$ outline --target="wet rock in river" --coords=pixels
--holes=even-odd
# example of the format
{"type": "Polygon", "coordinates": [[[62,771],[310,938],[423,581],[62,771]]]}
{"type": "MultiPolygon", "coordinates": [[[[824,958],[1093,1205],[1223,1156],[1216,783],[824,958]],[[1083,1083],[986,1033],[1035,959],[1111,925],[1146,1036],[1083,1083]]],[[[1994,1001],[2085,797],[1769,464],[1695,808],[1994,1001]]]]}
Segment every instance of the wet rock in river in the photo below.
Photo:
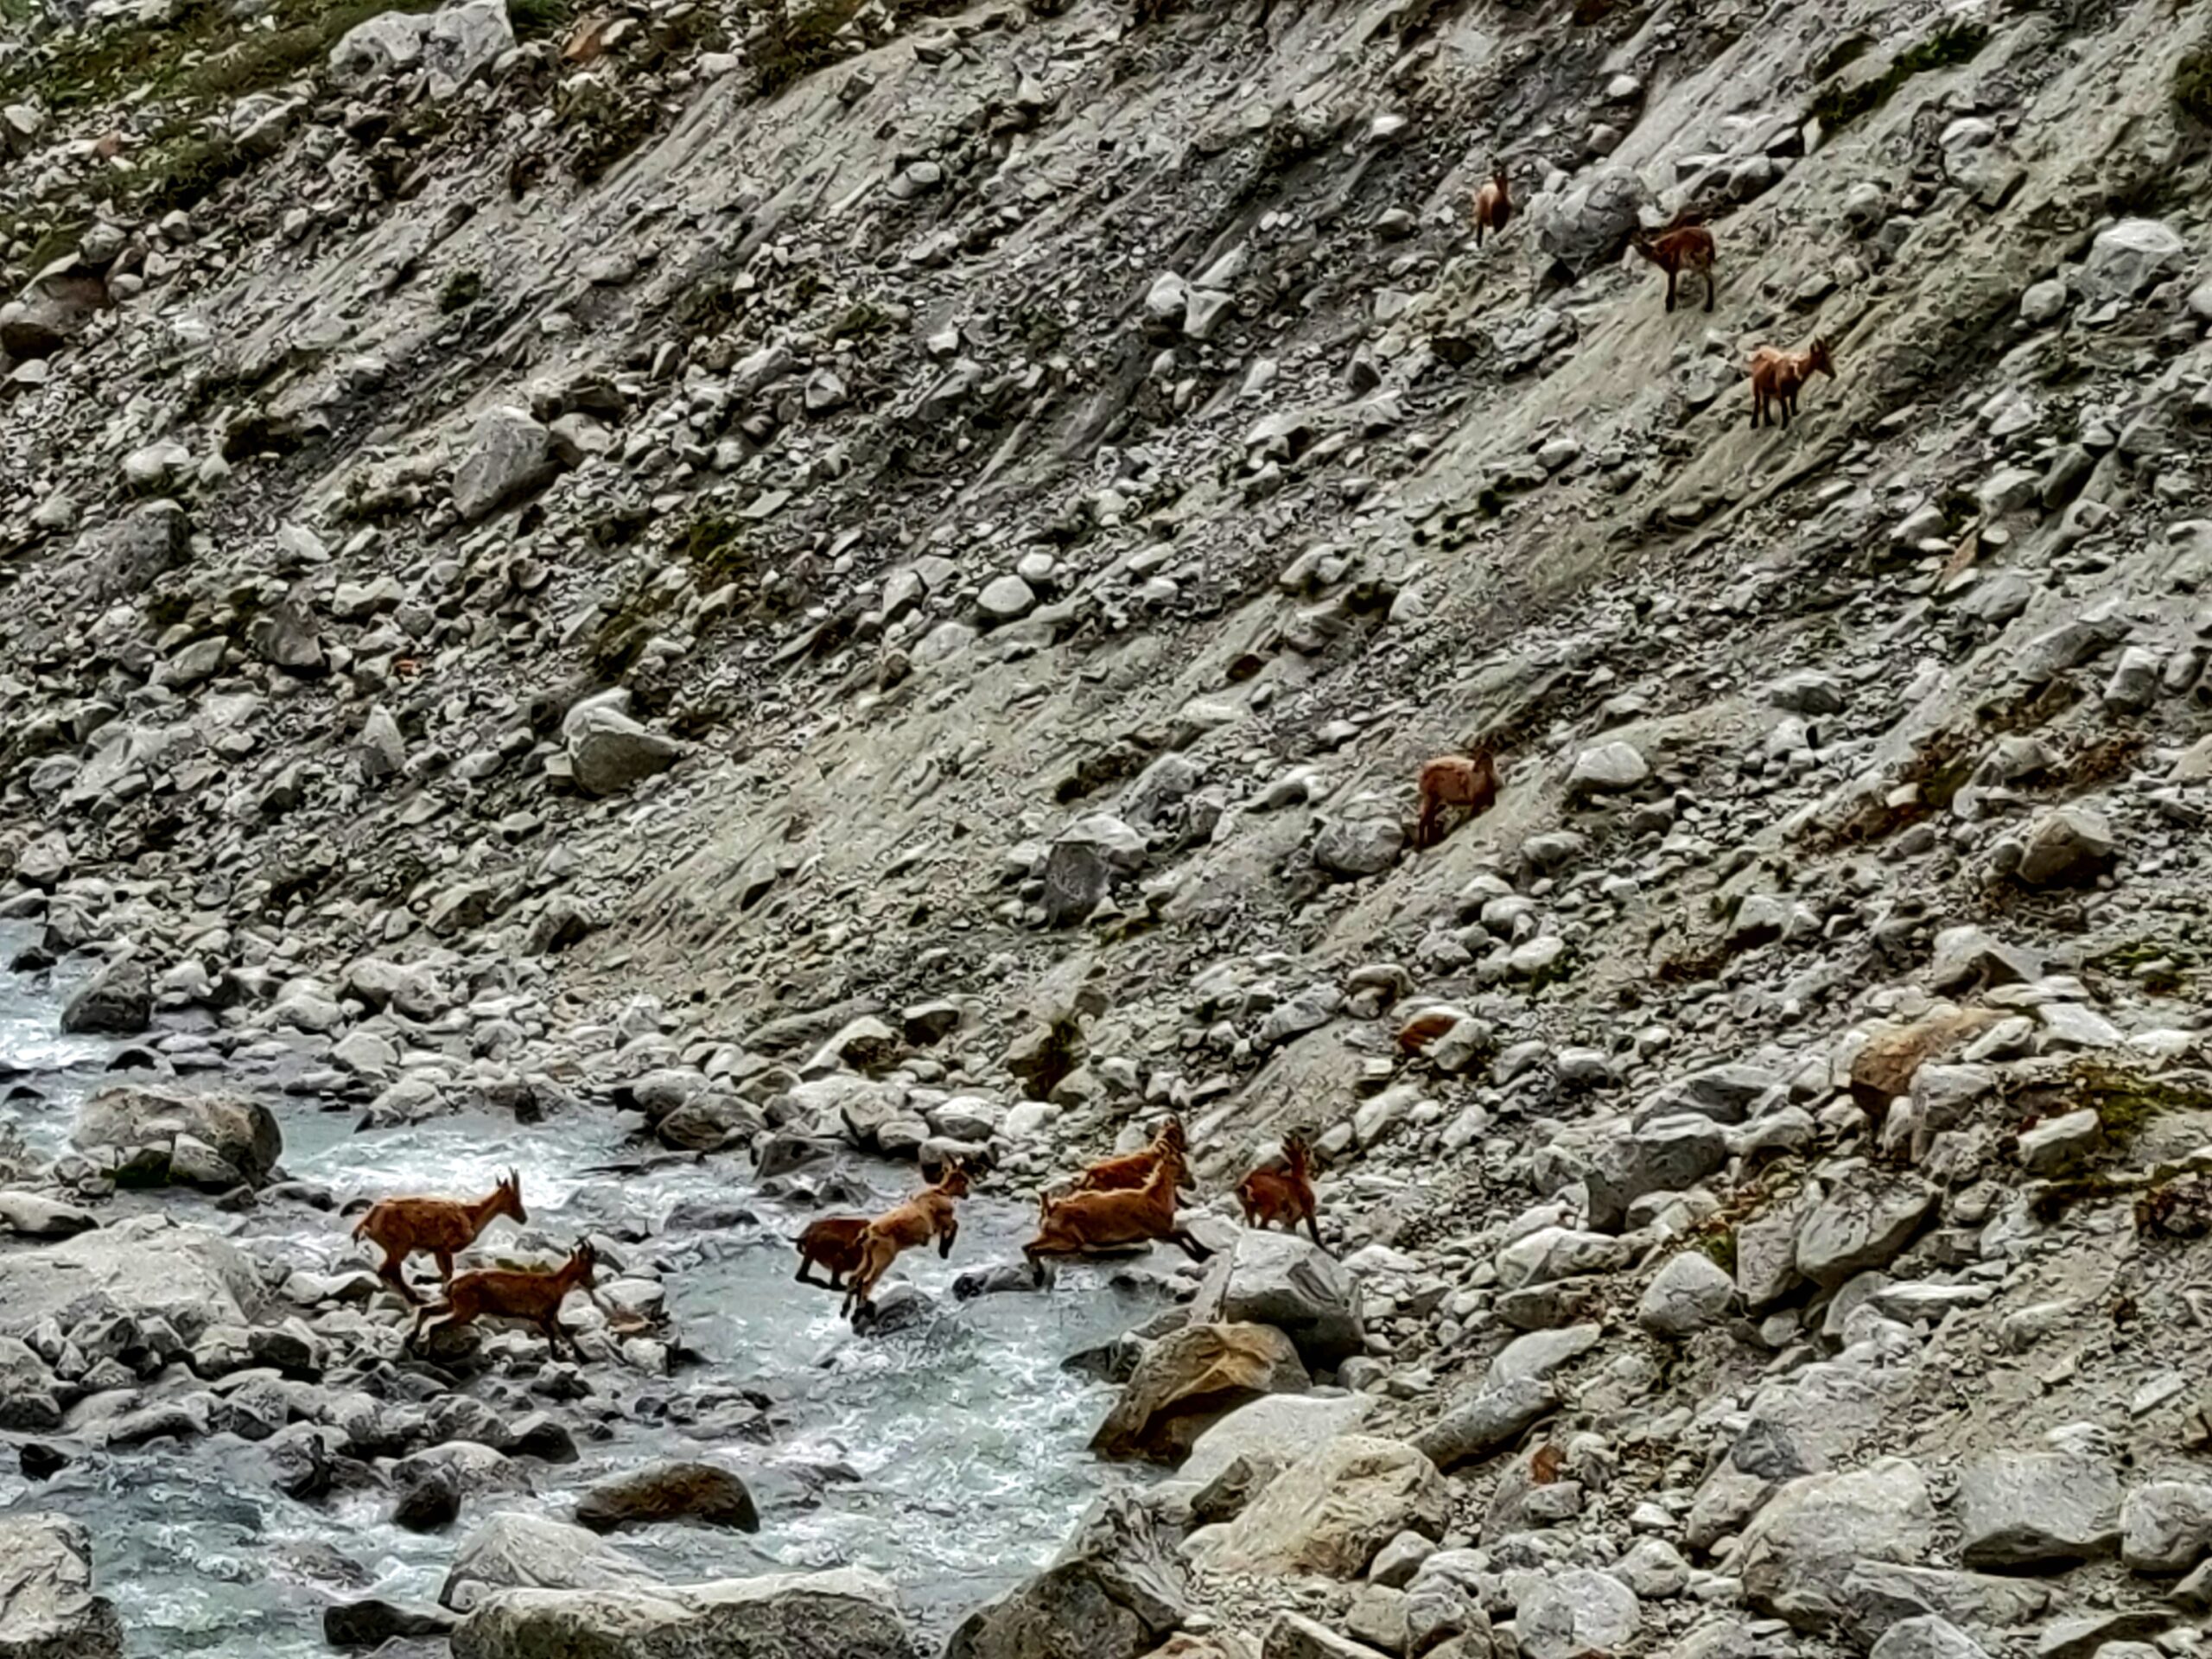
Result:
{"type": "Polygon", "coordinates": [[[759,1530],[760,1518],[751,1493],[738,1476],[711,1463],[676,1460],[611,1477],[597,1483],[577,1499],[575,1518],[582,1525],[601,1533],[660,1522],[689,1521],[748,1532],[759,1530]]]}
{"type": "Polygon", "coordinates": [[[1250,1324],[1197,1324],[1172,1333],[1150,1346],[1090,1444],[1093,1452],[1103,1458],[1176,1463],[1186,1454],[1201,1433],[1230,1410],[1263,1395],[1302,1392],[1311,1382],[1290,1338],[1271,1326],[1250,1324]]]}
{"type": "Polygon", "coordinates": [[[35,1513],[0,1517],[0,1654],[28,1659],[121,1659],[124,1631],[113,1605],[92,1592],[92,1546],[86,1528],[76,1520],[57,1514],[35,1513]]]}
{"type": "Polygon", "coordinates": [[[749,1655],[779,1659],[912,1659],[912,1637],[889,1583],[863,1568],[844,1567],[827,1572],[771,1575],[652,1589],[512,1589],[491,1593],[453,1630],[453,1659],[569,1659],[581,1654],[621,1655],[624,1659],[740,1659],[749,1655]]]}

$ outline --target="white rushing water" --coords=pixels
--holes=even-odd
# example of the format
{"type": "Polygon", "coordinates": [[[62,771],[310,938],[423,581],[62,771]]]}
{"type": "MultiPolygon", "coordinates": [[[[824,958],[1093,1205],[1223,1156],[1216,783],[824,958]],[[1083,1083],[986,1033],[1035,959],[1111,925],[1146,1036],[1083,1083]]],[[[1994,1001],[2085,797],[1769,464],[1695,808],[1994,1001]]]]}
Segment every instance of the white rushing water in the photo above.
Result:
{"type": "MultiPolygon", "coordinates": [[[[60,1509],[92,1529],[99,1589],[118,1603],[133,1656],[248,1652],[276,1659],[327,1652],[319,1635],[323,1606],[363,1595],[431,1601],[460,1540],[486,1516],[508,1507],[566,1519],[576,1492],[599,1477],[663,1458],[709,1456],[745,1474],[763,1514],[758,1535],[677,1526],[626,1532],[612,1541],[677,1581],[860,1563],[892,1577],[919,1624],[934,1631],[1041,1564],[1097,1491],[1131,1474],[1096,1465],[1084,1450],[1113,1390],[1062,1367],[1067,1357],[1109,1341],[1155,1311],[1156,1299],[1112,1283],[1105,1268],[1065,1271],[1055,1291],[954,1300],[949,1287],[961,1271],[1017,1256],[1034,1211],[1003,1200],[969,1199],[951,1260],[911,1251],[893,1271],[931,1293],[934,1313],[917,1327],[861,1339],[849,1335],[832,1293],[794,1283],[791,1238],[810,1214],[759,1197],[741,1158],[639,1166],[607,1113],[584,1109],[530,1126],[474,1114],[356,1135],[350,1115],[271,1095],[285,1134],[284,1172],[348,1198],[407,1192],[477,1192],[510,1165],[520,1170],[531,1236],[560,1245],[588,1230],[656,1236],[627,1249],[677,1264],[666,1282],[677,1337],[704,1360],[665,1380],[595,1365],[588,1375],[601,1397],[562,1407],[528,1392],[528,1376],[484,1379],[471,1389],[509,1418],[550,1406],[572,1426],[583,1457],[576,1465],[531,1465],[533,1493],[471,1493],[454,1528],[424,1536],[389,1524],[390,1495],[360,1491],[309,1504],[276,1492],[249,1464],[204,1442],[84,1452],[53,1480],[34,1484],[0,1458],[0,1513],[60,1509]],[[663,1230],[673,1205],[701,1198],[745,1205],[754,1224],[663,1230]],[[766,1438],[700,1425],[750,1416],[747,1394],[771,1401],[766,1438]]],[[[54,994],[0,971],[0,1052],[50,1103],[10,1108],[44,1151],[59,1149],[73,1101],[94,1082],[114,1046],[57,1038],[54,994]]],[[[287,1205],[229,1217],[200,1198],[172,1193],[149,1202],[238,1232],[257,1256],[321,1271],[367,1263],[338,1216],[287,1205]]],[[[849,1169],[886,1203],[915,1184],[912,1170],[856,1165],[849,1169]]],[[[513,1224],[499,1219],[484,1241],[495,1248],[515,1242],[513,1224]]]]}

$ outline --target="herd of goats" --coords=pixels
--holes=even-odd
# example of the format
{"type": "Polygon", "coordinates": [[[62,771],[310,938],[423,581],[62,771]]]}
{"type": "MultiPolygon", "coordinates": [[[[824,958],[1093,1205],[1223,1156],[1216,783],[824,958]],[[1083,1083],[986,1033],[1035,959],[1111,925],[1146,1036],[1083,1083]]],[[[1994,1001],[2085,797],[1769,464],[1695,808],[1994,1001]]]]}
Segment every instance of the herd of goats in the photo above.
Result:
{"type": "MultiPolygon", "coordinates": [[[[1777,414],[1785,429],[1796,413],[1799,392],[1815,373],[1835,378],[1830,346],[1824,337],[1815,337],[1808,350],[1796,353],[1763,345],[1753,352],[1749,366],[1753,394],[1752,426],[1771,425],[1777,414]]],[[[1705,312],[1713,311],[1716,245],[1710,230],[1681,214],[1658,231],[1636,230],[1630,238],[1630,247],[1663,272],[1667,280],[1665,309],[1675,310],[1679,277],[1687,270],[1702,277],[1705,312]]],[[[1474,203],[1475,241],[1478,249],[1485,234],[1501,233],[1516,213],[1507,171],[1501,160],[1492,159],[1491,180],[1480,188],[1474,203]]]]}
{"type": "MultiPolygon", "coordinates": [[[[418,1312],[407,1345],[438,1326],[466,1326],[484,1317],[536,1324],[555,1352],[575,1343],[559,1313],[571,1290],[591,1290],[595,1256],[587,1240],[556,1268],[453,1270],[453,1260],[499,1215],[525,1222],[518,1176],[511,1171],[487,1197],[474,1201],[405,1197],[375,1203],[353,1232],[380,1247],[379,1275],[418,1312]],[[423,1303],[402,1272],[408,1257],[420,1252],[435,1257],[444,1295],[441,1303],[423,1303]]],[[[1178,1220],[1178,1198],[1187,1184],[1187,1150],[1181,1122],[1172,1116],[1146,1147],[1090,1165],[1059,1191],[1040,1194],[1038,1233],[1023,1249],[1039,1284],[1049,1282],[1048,1260],[1171,1242],[1199,1261],[1210,1253],[1178,1220]]],[[[842,1314],[860,1324],[883,1276],[901,1253],[932,1243],[948,1257],[958,1231],[955,1205],[969,1192],[970,1167],[957,1159],[946,1162],[935,1183],[879,1217],[832,1216],[815,1220],[798,1235],[798,1281],[843,1292],[842,1314]]],[[[1426,849],[1440,838],[1447,810],[1478,816],[1496,801],[1500,785],[1492,749],[1479,742],[1463,753],[1439,756],[1420,769],[1414,846],[1426,849]]],[[[1236,1188],[1247,1226],[1306,1227],[1319,1244],[1309,1146],[1295,1133],[1284,1140],[1282,1154],[1250,1171],[1236,1188]]],[[[1790,423],[1802,388],[1815,372],[1835,378],[1829,342],[1817,336],[1804,353],[1759,346],[1750,360],[1754,426],[1790,423]]],[[[1702,279],[1705,312],[1714,309],[1715,238],[1704,226],[1681,216],[1662,230],[1634,232],[1629,245],[1666,275],[1665,309],[1675,310],[1679,279],[1686,270],[1702,279]]],[[[1516,213],[1507,169],[1496,159],[1474,201],[1475,245],[1503,232],[1516,213]]]]}
{"type": "MultiPolygon", "coordinates": [[[[415,1197],[378,1200],[357,1222],[352,1236],[379,1247],[378,1275],[417,1313],[406,1347],[437,1328],[466,1326],[482,1318],[536,1325],[555,1354],[577,1347],[559,1313],[572,1290],[591,1291],[596,1255],[587,1239],[555,1268],[454,1270],[454,1258],[502,1214],[526,1224],[518,1173],[511,1171],[489,1194],[475,1201],[415,1197]],[[425,1303],[403,1272],[408,1259],[426,1253],[436,1262],[443,1300],[425,1303]]],[[[1175,1243],[1198,1261],[1211,1254],[1178,1219],[1178,1200],[1188,1180],[1187,1147],[1180,1120],[1170,1116],[1147,1147],[1092,1164],[1059,1190],[1040,1194],[1038,1233],[1023,1249],[1039,1285],[1050,1282],[1048,1259],[1116,1251],[1157,1242],[1175,1243]]],[[[798,1237],[798,1281],[844,1293],[842,1313],[857,1325],[871,1308],[873,1292],[900,1253],[936,1242],[940,1257],[948,1256],[958,1231],[955,1204],[969,1192],[970,1167],[957,1157],[944,1162],[936,1182],[878,1217],[832,1216],[810,1223],[798,1237]]],[[[1281,1155],[1251,1170],[1236,1188],[1248,1226],[1305,1227],[1319,1245],[1311,1148],[1294,1133],[1285,1138],[1281,1155]]]]}

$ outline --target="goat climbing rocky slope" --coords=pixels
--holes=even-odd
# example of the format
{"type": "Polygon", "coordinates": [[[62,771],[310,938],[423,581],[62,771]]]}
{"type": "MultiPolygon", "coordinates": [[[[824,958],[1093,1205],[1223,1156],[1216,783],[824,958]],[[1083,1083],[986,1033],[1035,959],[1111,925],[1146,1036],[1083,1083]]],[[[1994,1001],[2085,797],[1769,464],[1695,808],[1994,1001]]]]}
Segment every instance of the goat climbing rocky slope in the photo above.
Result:
{"type": "MultiPolygon", "coordinates": [[[[1065,1626],[1100,1658],[1878,1650],[1885,1659],[2193,1652],[2212,1592],[2203,1236],[2212,1226],[2212,1080],[2201,996],[2212,751],[2210,44],[2191,5],[1590,0],[1116,8],[461,4],[433,13],[204,3],[19,18],[0,0],[0,245],[15,296],[0,324],[0,915],[43,926],[23,969],[81,950],[107,960],[74,1017],[137,1035],[155,1071],[281,1049],[373,1130],[456,1109],[633,1112],[639,1135],[711,1157],[826,1138],[887,1156],[985,1152],[1011,1192],[1184,1115],[1223,1265],[1137,1360],[1118,1419],[1170,1413],[1201,1329],[1288,1324],[1297,1355],[1243,1336],[1237,1396],[1335,1382],[1229,1414],[1168,1481],[1092,1517],[1059,1564],[955,1633],[957,1654],[1011,1659],[1065,1626]],[[1296,1240],[1235,1241],[1229,1184],[1293,1129],[1318,1148],[1328,1262],[1296,1240]],[[1407,845],[1421,763],[1482,738],[1500,757],[1497,804],[1428,849],[1407,845]],[[1717,238],[1717,308],[1672,311],[1629,236],[1688,213],[1717,238]],[[1745,363],[1823,334],[1835,354],[1788,429],[1753,428],[1745,363]],[[1520,213],[1476,251],[1470,209],[1497,156],[1520,213]]],[[[534,1652],[528,1597],[470,1616],[454,1652],[534,1652]]],[[[711,1585],[650,1617],[739,1630],[753,1602],[711,1585]]],[[[101,1192],[100,1173],[22,1159],[18,1184],[101,1192]]],[[[890,1641],[871,1602],[842,1651],[890,1641]]]]}

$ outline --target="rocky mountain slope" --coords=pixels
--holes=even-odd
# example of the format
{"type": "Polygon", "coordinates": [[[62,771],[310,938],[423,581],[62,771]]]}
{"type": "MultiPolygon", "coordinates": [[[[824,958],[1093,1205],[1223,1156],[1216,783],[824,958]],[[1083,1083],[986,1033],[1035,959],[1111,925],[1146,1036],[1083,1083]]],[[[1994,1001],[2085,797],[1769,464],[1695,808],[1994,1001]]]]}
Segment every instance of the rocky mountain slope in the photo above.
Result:
{"type": "MultiPolygon", "coordinates": [[[[154,1072],[270,1067],[383,1129],[483,1105],[518,1120],[618,1110],[668,1151],[785,1175],[825,1141],[899,1159],[982,1148],[1010,1194],[1183,1114],[1223,1251],[1186,1325],[1287,1325],[1295,1348],[1226,1338],[1240,1409],[1163,1486],[1096,1515],[1059,1565],[952,1637],[962,1655],[1719,1654],[2194,1651],[2211,1535],[2201,1239],[2212,1226],[2212,1083],[2198,991],[2212,741],[2207,51],[2190,5],[1389,2],[1362,6],[763,7],[472,0],[434,12],[159,0],[10,19],[0,35],[0,915],[44,926],[24,970],[86,950],[105,960],[74,1021],[138,1036],[154,1072]],[[1293,1128],[1320,1148],[1325,1259],[1238,1231],[1230,1185],[1293,1128]],[[1497,804],[1430,849],[1408,844],[1420,764],[1480,739],[1498,753],[1497,804]],[[1834,353],[1787,428],[1750,423],[1749,354],[1823,337],[1834,353]],[[1675,310],[1630,235],[1688,213],[1717,239],[1716,295],[1686,276],[1675,310]],[[1497,159],[1519,211],[1478,248],[1469,205],[1497,159]]],[[[882,1640],[873,1591],[841,1583],[663,1600],[586,1586],[471,1617],[454,1652],[530,1653],[560,1618],[739,1631],[779,1594],[854,1604],[848,1652],[882,1640]]],[[[244,1142],[122,1125],[17,1170],[26,1204],[105,1198],[118,1155],[218,1190],[273,1173],[244,1142]]],[[[1153,1332],[1125,1410],[1213,1421],[1193,1342],[1153,1332]]],[[[388,1359],[401,1327],[342,1313],[294,1286],[322,1341],[388,1359]]]]}

